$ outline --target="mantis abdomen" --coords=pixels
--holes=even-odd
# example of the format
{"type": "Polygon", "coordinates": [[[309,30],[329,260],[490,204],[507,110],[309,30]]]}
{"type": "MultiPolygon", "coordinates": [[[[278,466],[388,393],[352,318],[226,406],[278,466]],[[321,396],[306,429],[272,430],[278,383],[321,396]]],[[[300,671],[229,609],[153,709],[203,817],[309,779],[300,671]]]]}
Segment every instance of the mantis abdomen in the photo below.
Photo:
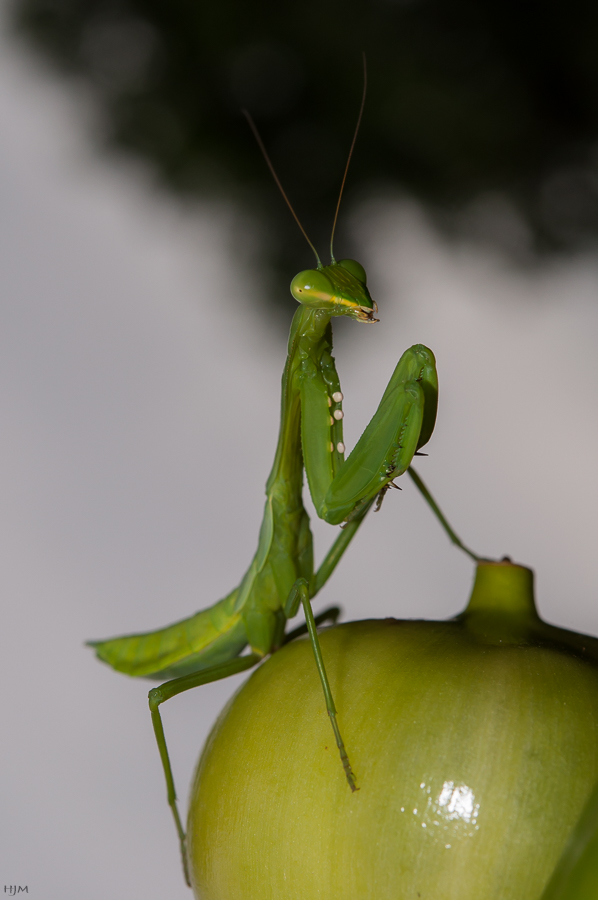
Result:
{"type": "Polygon", "coordinates": [[[89,642],[100,659],[119,671],[134,677],[144,677],[160,680],[174,678],[224,662],[239,654],[247,644],[247,637],[240,612],[234,612],[238,590],[236,587],[231,593],[208,609],[201,610],[192,616],[164,628],[149,632],[129,635],[104,641],[89,642]]]}

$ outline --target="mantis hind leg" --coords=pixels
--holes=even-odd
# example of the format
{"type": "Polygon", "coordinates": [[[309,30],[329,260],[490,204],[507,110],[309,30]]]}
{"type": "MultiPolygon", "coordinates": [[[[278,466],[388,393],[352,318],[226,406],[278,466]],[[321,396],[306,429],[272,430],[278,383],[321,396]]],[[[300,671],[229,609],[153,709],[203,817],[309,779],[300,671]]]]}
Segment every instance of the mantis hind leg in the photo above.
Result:
{"type": "Polygon", "coordinates": [[[179,840],[185,881],[191,887],[187,860],[186,837],[179,813],[173,775],[159,708],[162,703],[176,695],[201,685],[217,681],[250,668],[258,663],[262,658],[259,654],[253,653],[200,671],[171,680],[150,691],[148,696],[152,722],[164,773],[167,789],[167,800],[172,812],[179,840]]]}
{"type": "Polygon", "coordinates": [[[316,623],[311,606],[308,583],[304,578],[300,578],[295,583],[285,604],[285,615],[290,619],[298,612],[299,602],[303,606],[308,632],[325,698],[326,706],[331,723],[346,778],[349,786],[353,792],[358,790],[357,784],[337,721],[337,713],[327,675],[319,642],[316,623]]]}

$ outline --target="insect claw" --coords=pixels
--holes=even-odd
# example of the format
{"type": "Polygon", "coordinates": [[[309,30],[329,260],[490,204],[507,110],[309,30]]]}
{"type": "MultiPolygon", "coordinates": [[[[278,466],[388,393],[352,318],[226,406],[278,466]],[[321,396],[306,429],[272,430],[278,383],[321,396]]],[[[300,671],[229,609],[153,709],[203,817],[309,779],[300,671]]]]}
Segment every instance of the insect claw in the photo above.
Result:
{"type": "Polygon", "coordinates": [[[427,457],[429,454],[421,452],[422,451],[416,451],[414,454],[414,456],[423,457],[427,457]]]}
{"type": "Polygon", "coordinates": [[[399,490],[403,489],[392,480],[387,482],[378,493],[376,497],[376,503],[374,508],[374,512],[378,512],[380,509],[385,496],[389,489],[392,488],[399,490]]]}

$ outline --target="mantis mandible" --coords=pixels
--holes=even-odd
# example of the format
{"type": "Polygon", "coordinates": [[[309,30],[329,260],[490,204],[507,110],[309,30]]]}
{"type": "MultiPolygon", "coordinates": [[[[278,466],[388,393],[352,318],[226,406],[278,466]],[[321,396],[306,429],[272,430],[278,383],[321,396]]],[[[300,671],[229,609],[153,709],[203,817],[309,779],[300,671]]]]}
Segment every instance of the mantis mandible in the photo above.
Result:
{"type": "MultiPolygon", "coordinates": [[[[348,785],[353,792],[358,787],[339,728],[317,634],[317,624],[336,619],[338,608],[327,610],[314,619],[310,603],[331,575],[375,500],[379,506],[392,481],[407,471],[415,454],[431,437],[436,417],[438,385],[434,355],[424,345],[414,345],[401,356],[374,416],[346,460],[343,438],[342,392],[332,353],[332,317],[345,315],[361,323],[375,323],[377,307],[368,290],[365,269],[353,259],[334,260],[332,231],[330,264],[324,267],[296,216],[256,132],[263,154],[285,199],[316,256],[317,267],[300,272],[291,282],[291,293],[300,304],[292,321],[282,382],[280,431],[274,462],[266,486],[266,500],[256,553],[239,586],[220,601],[184,620],[155,631],[90,642],[99,659],[127,675],[167,681],[148,693],[151,716],[167,785],[167,797],[177,828],[187,883],[185,835],[178,809],[173,777],[159,709],[161,703],[182,692],[248,670],[304,629],[285,634],[286,624],[302,605],[328,712],[348,785]],[[317,515],[330,524],[343,527],[318,570],[314,572],[312,537],[302,495],[304,468],[317,515]],[[251,652],[240,655],[248,645],[251,652]]],[[[334,225],[363,109],[366,88],[339,196],[334,225]]]]}

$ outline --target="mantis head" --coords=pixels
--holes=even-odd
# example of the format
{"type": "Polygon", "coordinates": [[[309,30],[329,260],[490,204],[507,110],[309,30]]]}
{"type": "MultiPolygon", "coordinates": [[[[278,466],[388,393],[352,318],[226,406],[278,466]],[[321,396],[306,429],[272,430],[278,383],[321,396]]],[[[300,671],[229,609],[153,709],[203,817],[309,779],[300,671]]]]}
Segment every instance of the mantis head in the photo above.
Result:
{"type": "Polygon", "coordinates": [[[303,270],[292,280],[290,288],[292,294],[298,302],[313,309],[322,309],[336,316],[347,315],[361,322],[370,323],[378,321],[373,315],[377,310],[377,305],[372,299],[366,284],[367,275],[364,269],[356,260],[347,259],[316,269],[303,270]]]}

